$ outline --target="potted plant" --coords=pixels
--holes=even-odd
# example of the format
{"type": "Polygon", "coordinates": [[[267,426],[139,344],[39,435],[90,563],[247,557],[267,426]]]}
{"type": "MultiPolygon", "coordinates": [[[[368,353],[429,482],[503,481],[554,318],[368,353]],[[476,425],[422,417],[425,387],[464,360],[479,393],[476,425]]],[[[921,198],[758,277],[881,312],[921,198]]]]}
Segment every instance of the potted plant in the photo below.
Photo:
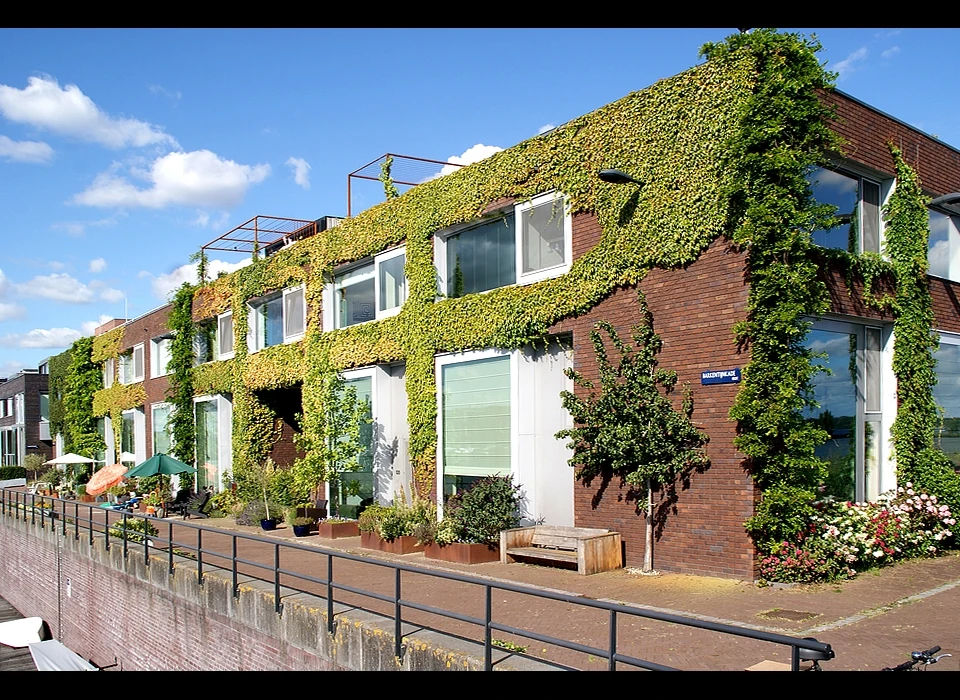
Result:
{"type": "Polygon", "coordinates": [[[297,537],[304,537],[309,535],[315,521],[311,518],[307,517],[297,517],[292,520],[291,523],[294,534],[297,537]]]}
{"type": "Polygon", "coordinates": [[[448,499],[444,506],[445,519],[439,523],[427,523],[418,527],[415,533],[419,541],[424,544],[424,553],[427,558],[469,564],[499,561],[500,531],[517,527],[520,523],[519,508],[521,497],[520,486],[513,483],[511,477],[488,477],[477,481],[467,490],[448,499]]]}
{"type": "Polygon", "coordinates": [[[275,469],[275,465],[272,458],[268,457],[262,465],[258,465],[255,472],[258,484],[261,490],[264,508],[264,517],[260,519],[260,524],[263,531],[271,531],[276,529],[278,518],[271,517],[268,493],[275,469]]]}
{"type": "Polygon", "coordinates": [[[415,493],[412,504],[407,505],[402,488],[391,506],[372,505],[367,507],[360,516],[358,523],[361,537],[361,547],[399,554],[405,554],[423,551],[424,545],[418,541],[414,534],[415,529],[421,524],[435,521],[435,505],[427,499],[421,499],[415,493]]]}
{"type": "Polygon", "coordinates": [[[360,536],[359,521],[338,517],[330,517],[320,521],[317,526],[319,536],[328,539],[336,539],[360,536]]]}

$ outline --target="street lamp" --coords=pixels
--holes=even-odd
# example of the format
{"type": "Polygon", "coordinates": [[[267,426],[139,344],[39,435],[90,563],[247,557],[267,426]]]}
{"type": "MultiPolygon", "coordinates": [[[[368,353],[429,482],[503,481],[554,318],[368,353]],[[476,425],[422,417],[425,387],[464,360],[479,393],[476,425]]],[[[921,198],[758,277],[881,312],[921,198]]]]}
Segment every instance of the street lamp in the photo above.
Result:
{"type": "Polygon", "coordinates": [[[622,184],[633,183],[642,186],[643,182],[620,170],[614,169],[606,169],[598,171],[598,175],[599,179],[610,184],[622,184]]]}

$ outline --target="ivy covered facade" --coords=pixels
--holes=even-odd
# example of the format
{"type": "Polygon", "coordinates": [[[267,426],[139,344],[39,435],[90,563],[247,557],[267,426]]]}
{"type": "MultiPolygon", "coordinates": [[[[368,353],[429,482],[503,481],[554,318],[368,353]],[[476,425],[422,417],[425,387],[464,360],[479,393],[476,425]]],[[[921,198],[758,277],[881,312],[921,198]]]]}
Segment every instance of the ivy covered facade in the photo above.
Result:
{"type": "Polygon", "coordinates": [[[643,291],[663,346],[658,361],[692,390],[692,422],[708,436],[708,466],[655,493],[657,569],[752,579],[756,573],[758,540],[787,528],[808,501],[824,493],[851,500],[870,499],[896,485],[898,467],[918,482],[929,479],[944,498],[960,497],[953,462],[960,450],[960,234],[951,209],[926,209],[930,198],[960,190],[960,152],[833,89],[817,58],[815,44],[800,37],[756,30],[704,49],[705,62],[450,175],[430,181],[217,280],[180,289],[172,306],[154,312],[163,327],[141,319],[96,336],[91,357],[112,377],[131,368],[134,373],[95,392],[93,412],[109,420],[113,448],[124,443],[123,421],[132,414],[134,455],[157,452],[156,405],[164,419],[193,417],[177,428],[182,458],[194,453],[202,484],[220,488],[226,471],[241,485],[267,456],[287,467],[312,458],[296,448],[322,432],[324,378],[337,371],[371,404],[372,423],[355,494],[330,494],[351,507],[413,489],[436,500],[489,473],[511,474],[525,491],[525,517],[551,524],[610,528],[622,532],[628,566],[643,561],[643,499],[615,473],[578,481],[559,431],[570,427],[559,392],[574,389],[565,369],[596,379],[596,358],[589,335],[597,321],[609,322],[624,338],[641,319],[637,288],[643,291]],[[162,396],[146,380],[162,352],[167,359],[162,396]],[[603,182],[596,174],[607,167],[627,172],[642,184],[603,182]]]}

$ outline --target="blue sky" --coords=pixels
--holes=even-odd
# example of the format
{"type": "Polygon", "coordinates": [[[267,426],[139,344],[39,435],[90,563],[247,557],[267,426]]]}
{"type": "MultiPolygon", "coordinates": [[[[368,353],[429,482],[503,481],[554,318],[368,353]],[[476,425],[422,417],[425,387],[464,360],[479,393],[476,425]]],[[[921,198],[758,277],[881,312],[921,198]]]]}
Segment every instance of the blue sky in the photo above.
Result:
{"type": "MultiPolygon", "coordinates": [[[[0,204],[5,218],[0,249],[0,377],[34,366],[110,317],[136,317],[164,303],[167,292],[195,275],[187,262],[198,247],[258,214],[304,219],[346,215],[346,174],[387,152],[437,159],[470,159],[517,143],[698,63],[698,48],[736,29],[691,29],[176,30],[0,29],[0,204]]],[[[828,68],[840,72],[840,89],[952,145],[960,146],[959,99],[949,87],[960,29],[790,29],[819,36],[828,68]]],[[[383,190],[376,183],[354,190],[354,212],[380,201],[383,190]]],[[[247,257],[223,252],[214,269],[229,269],[247,257]]]]}

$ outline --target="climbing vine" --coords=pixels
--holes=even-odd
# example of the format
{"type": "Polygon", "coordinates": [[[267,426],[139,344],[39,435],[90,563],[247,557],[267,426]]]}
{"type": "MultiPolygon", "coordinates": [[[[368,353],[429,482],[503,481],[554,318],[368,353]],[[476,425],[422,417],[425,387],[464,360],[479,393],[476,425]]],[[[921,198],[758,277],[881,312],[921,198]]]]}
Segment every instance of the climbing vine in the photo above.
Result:
{"type": "MultiPolygon", "coordinates": [[[[171,434],[171,450],[174,457],[188,464],[193,464],[195,460],[196,440],[196,432],[194,419],[193,400],[195,391],[193,379],[194,371],[194,339],[196,332],[192,315],[192,305],[194,286],[185,282],[174,295],[167,323],[174,334],[170,344],[170,357],[166,368],[170,374],[170,383],[167,393],[167,397],[172,405],[168,428],[171,434]]],[[[184,482],[181,476],[181,488],[192,484],[184,482]]],[[[193,475],[185,475],[189,483],[193,475]]]]}
{"type": "Polygon", "coordinates": [[[95,395],[102,386],[102,372],[99,365],[92,359],[93,339],[88,337],[76,340],[66,354],[70,361],[64,359],[55,363],[50,370],[58,370],[52,381],[63,389],[62,404],[63,408],[62,432],[64,439],[64,448],[66,452],[74,452],[91,458],[106,447],[97,429],[97,419],[93,405],[95,395]]]}
{"type": "Polygon", "coordinates": [[[381,165],[381,171],[378,178],[381,182],[383,186],[386,199],[389,200],[397,197],[401,194],[395,185],[391,176],[391,172],[393,161],[393,156],[388,156],[381,165]]]}
{"type": "Polygon", "coordinates": [[[894,338],[893,371],[897,379],[898,412],[891,430],[899,482],[912,482],[917,487],[935,494],[955,512],[960,509],[960,475],[955,472],[948,458],[933,445],[939,413],[932,391],[937,381],[934,353],[939,341],[931,330],[934,326],[934,316],[927,274],[929,229],[927,205],[928,199],[923,193],[917,176],[896,146],[889,144],[897,175],[897,185],[886,207],[885,249],[891,261],[896,282],[895,294],[888,300],[894,314],[894,338]]]}

